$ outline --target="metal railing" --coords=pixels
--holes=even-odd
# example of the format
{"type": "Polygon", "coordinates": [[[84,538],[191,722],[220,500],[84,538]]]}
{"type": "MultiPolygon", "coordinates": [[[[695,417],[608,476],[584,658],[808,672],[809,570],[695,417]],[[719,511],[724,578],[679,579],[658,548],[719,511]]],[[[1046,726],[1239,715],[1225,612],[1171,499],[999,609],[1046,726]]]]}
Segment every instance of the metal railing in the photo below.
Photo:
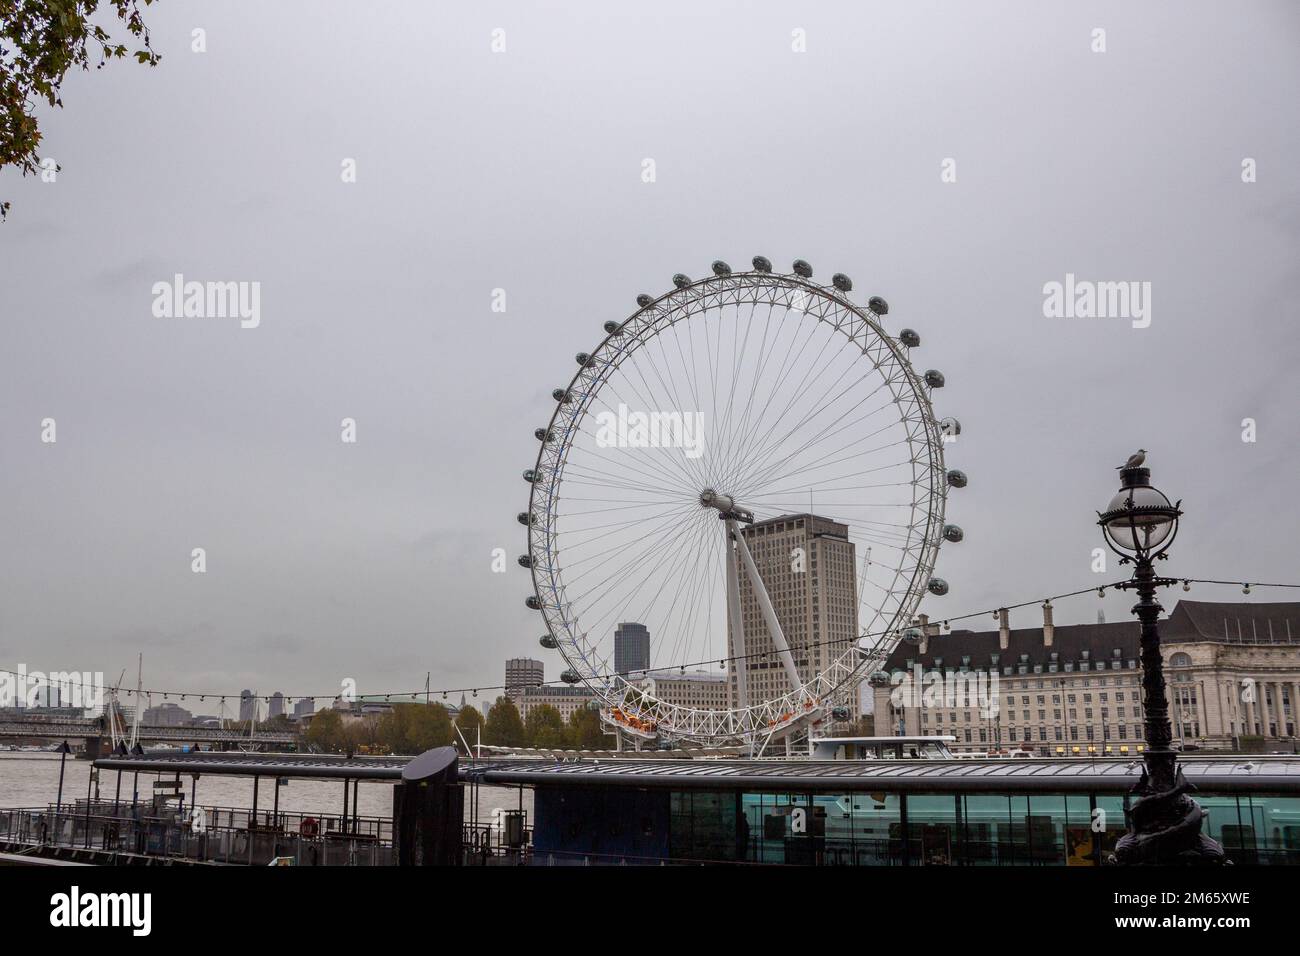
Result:
{"type": "Polygon", "coordinates": [[[81,800],[59,807],[0,809],[0,842],[20,851],[56,851],[89,858],[112,856],[147,862],[153,859],[181,862],[265,866],[276,860],[303,866],[383,866],[396,864],[392,825],[388,818],[317,815],[232,808],[202,807],[182,813],[174,808],[81,800]]]}

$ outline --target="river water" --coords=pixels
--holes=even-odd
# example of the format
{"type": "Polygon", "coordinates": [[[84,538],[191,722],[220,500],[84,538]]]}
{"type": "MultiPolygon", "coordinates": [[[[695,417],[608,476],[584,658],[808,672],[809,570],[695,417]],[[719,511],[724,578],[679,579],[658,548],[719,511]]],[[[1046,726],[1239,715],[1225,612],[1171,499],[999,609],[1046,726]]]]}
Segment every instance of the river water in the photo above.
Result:
{"type": "MultiPolygon", "coordinates": [[[[41,752],[0,752],[0,807],[22,807],[41,808],[56,801],[59,785],[60,755],[41,752]]],[[[279,807],[282,812],[318,814],[342,812],[344,784],[341,780],[315,780],[290,777],[286,786],[280,787],[279,807]]],[[[197,804],[206,807],[252,808],[253,778],[204,774],[194,785],[197,804]]],[[[359,816],[392,818],[393,783],[361,781],[358,790],[359,816]]],[[[486,823],[492,819],[494,809],[519,809],[521,793],[516,789],[485,786],[478,789],[478,819],[486,823]]],[[[86,796],[92,763],[68,757],[65,766],[63,797],[65,804],[86,796]]],[[[113,800],[117,791],[118,772],[104,770],[100,774],[99,791],[101,798],[113,800]]],[[[272,779],[263,777],[258,796],[258,810],[271,810],[274,798],[272,779]]],[[[163,779],[157,774],[139,774],[138,790],[141,801],[152,799],[154,779],[163,779]]],[[[132,797],[133,773],[121,773],[121,799],[128,803],[132,797]]],[[[524,788],[521,805],[532,819],[532,793],[524,788]]],[[[186,805],[190,804],[191,778],[182,773],[186,805]]],[[[470,819],[472,791],[465,789],[466,819],[470,819]]]]}

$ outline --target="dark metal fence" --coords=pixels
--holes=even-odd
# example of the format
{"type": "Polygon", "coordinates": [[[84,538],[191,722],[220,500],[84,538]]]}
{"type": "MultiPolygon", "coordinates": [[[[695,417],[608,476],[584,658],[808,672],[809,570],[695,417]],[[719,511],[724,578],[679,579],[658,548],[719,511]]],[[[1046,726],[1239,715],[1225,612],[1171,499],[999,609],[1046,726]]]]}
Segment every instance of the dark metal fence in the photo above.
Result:
{"type": "Polygon", "coordinates": [[[218,807],[202,807],[181,812],[144,804],[116,804],[112,801],[78,801],[61,807],[0,809],[0,842],[18,848],[61,850],[73,855],[110,854],[128,859],[247,865],[364,866],[388,866],[396,863],[391,819],[376,817],[347,817],[266,811],[218,807]]]}

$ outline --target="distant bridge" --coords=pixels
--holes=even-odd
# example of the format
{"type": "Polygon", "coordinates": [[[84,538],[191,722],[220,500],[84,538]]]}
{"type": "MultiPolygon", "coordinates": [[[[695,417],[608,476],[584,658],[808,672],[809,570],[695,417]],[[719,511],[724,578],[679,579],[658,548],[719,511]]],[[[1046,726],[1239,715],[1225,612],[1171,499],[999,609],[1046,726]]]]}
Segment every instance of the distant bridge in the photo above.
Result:
{"type": "MultiPolygon", "coordinates": [[[[256,732],[252,736],[245,730],[199,727],[142,725],[138,728],[137,739],[141,742],[205,743],[229,745],[254,745],[275,744],[283,746],[297,744],[298,736],[291,732],[256,732]]],[[[0,718],[0,738],[40,738],[55,739],[82,738],[86,740],[88,750],[99,751],[99,741],[109,738],[106,722],[98,718],[66,718],[46,719],[38,717],[0,718]]]]}

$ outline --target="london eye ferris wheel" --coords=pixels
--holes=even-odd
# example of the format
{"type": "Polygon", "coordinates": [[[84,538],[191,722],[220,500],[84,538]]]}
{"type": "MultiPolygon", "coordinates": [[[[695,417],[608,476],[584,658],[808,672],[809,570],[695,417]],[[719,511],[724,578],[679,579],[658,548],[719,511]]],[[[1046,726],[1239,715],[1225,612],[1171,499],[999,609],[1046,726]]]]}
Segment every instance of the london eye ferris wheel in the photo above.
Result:
{"type": "Polygon", "coordinates": [[[954,419],[936,420],[930,396],[945,383],[939,371],[916,372],[910,360],[921,339],[912,329],[884,330],[888,306],[879,296],[860,306],[851,301],[852,281],[839,273],[824,287],[801,259],[784,275],[760,255],[750,271],[736,272],[719,260],[703,280],[674,275],[672,290],[658,297],[642,294],[630,318],[604,323],[605,336],[591,352],[578,353],[576,375],[555,392],[550,422],[537,430],[537,462],[523,475],[530,485],[528,510],[519,514],[529,546],[518,562],[532,573],[533,591],[525,601],[545,622],[542,646],[559,651],[565,662],[564,681],[591,689],[606,725],[633,739],[751,744],[807,734],[856,716],[858,686],[878,669],[912,623],[923,595],[948,591],[934,572],[940,541],[961,541],[961,528],[944,522],[947,489],[967,483],[962,472],[944,468],[944,439],[961,429],[954,419]],[[647,645],[633,664],[615,658],[615,633],[632,625],[647,645]]]}

